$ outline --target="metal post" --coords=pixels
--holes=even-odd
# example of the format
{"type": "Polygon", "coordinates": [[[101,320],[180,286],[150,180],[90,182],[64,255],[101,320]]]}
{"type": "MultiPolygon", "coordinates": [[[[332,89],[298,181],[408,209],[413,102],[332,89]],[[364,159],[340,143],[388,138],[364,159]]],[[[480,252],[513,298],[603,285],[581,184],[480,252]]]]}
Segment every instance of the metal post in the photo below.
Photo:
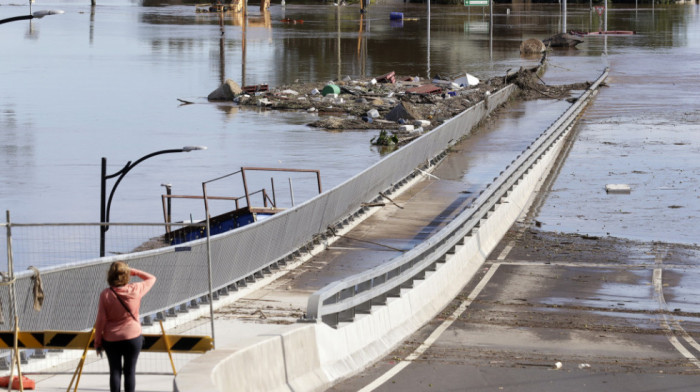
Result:
{"type": "Polygon", "coordinates": [[[104,256],[105,252],[105,232],[108,230],[104,223],[105,222],[106,206],[106,182],[107,178],[106,171],[106,159],[104,156],[101,161],[101,193],[100,216],[100,257],[104,256]]]}
{"type": "Polygon", "coordinates": [[[608,28],[607,24],[608,10],[608,2],[609,1],[605,0],[604,5],[604,33],[607,34],[608,28]]]}
{"type": "Polygon", "coordinates": [[[492,61],[493,57],[493,37],[494,25],[493,27],[494,21],[494,13],[493,4],[494,0],[489,0],[490,14],[489,31],[489,57],[492,61]]]}
{"type": "Polygon", "coordinates": [[[274,183],[274,179],[275,178],[271,177],[271,187],[273,202],[273,207],[277,208],[276,207],[276,195],[274,183]]]}
{"type": "Polygon", "coordinates": [[[567,31],[567,0],[562,0],[562,16],[563,14],[562,21],[562,33],[566,33],[567,31]]]}
{"type": "Polygon", "coordinates": [[[241,168],[241,172],[242,180],[244,188],[244,192],[246,200],[247,206],[249,208],[251,207],[250,198],[248,191],[247,182],[245,174],[245,168],[241,168]]]}
{"type": "Polygon", "coordinates": [[[430,80],[431,80],[430,59],[430,49],[431,39],[430,35],[431,31],[431,11],[430,0],[428,0],[427,3],[427,73],[426,77],[430,80]]]}
{"type": "Polygon", "coordinates": [[[294,196],[292,181],[291,176],[289,179],[290,195],[291,199],[291,203],[292,207],[295,205],[294,196]]]}
{"type": "Polygon", "coordinates": [[[211,244],[210,239],[210,215],[207,201],[206,183],[202,183],[203,190],[203,194],[205,202],[206,228],[207,261],[208,275],[208,295],[210,312],[212,343],[215,349],[215,330],[213,300],[214,300],[213,295],[212,268],[211,244]]]}
{"type": "Polygon", "coordinates": [[[167,223],[172,223],[172,208],[171,197],[170,197],[172,194],[171,190],[172,188],[172,184],[168,183],[166,184],[162,184],[160,185],[166,188],[167,202],[167,218],[166,216],[167,223]]]}

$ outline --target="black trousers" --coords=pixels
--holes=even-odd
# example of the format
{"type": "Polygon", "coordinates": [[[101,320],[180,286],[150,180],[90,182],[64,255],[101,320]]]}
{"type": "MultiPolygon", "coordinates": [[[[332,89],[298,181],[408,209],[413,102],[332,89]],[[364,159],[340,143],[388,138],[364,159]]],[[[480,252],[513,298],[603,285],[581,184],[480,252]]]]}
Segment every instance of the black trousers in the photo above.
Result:
{"type": "Polygon", "coordinates": [[[142,348],[144,339],[142,335],[133,339],[112,342],[104,340],[103,344],[108,360],[110,371],[110,392],[120,392],[121,379],[122,373],[124,376],[124,392],[135,392],[135,375],[137,360],[142,348]]]}

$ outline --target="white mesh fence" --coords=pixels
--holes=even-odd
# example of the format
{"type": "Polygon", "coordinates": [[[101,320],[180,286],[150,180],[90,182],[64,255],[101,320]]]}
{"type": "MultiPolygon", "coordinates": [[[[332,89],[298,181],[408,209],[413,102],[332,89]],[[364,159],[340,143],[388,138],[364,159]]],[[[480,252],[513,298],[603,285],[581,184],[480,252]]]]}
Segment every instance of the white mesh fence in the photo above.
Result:
{"type": "MultiPolygon", "coordinates": [[[[89,330],[94,323],[99,292],[106,287],[105,278],[108,266],[115,260],[123,260],[133,267],[147,271],[157,276],[158,282],[142,300],[141,315],[150,320],[183,314],[194,306],[202,307],[202,300],[208,293],[208,263],[206,238],[179,245],[131,253],[146,241],[163,234],[163,226],[111,225],[107,235],[108,252],[125,252],[99,259],[99,227],[74,225],[20,226],[12,223],[12,249],[15,260],[17,304],[20,330],[29,331],[52,330],[89,330]],[[39,267],[46,297],[41,312],[33,311],[32,272],[25,269],[30,265],[39,267]],[[75,245],[89,242],[91,246],[75,245]]],[[[380,192],[386,192],[407,177],[416,175],[416,169],[426,164],[467,134],[493,109],[507,100],[516,87],[510,86],[490,96],[489,103],[480,103],[398,150],[342,184],[307,201],[258,223],[210,237],[213,288],[216,295],[224,295],[267,271],[270,267],[293,259],[319,236],[358,210],[362,203],[378,199],[380,192]]],[[[9,286],[0,286],[0,300],[5,323],[0,329],[11,331],[9,286]]],[[[139,372],[159,372],[167,363],[167,355],[157,354],[154,364],[148,366],[150,355],[144,355],[139,372]]],[[[207,321],[191,330],[196,334],[209,335],[207,321]]]]}

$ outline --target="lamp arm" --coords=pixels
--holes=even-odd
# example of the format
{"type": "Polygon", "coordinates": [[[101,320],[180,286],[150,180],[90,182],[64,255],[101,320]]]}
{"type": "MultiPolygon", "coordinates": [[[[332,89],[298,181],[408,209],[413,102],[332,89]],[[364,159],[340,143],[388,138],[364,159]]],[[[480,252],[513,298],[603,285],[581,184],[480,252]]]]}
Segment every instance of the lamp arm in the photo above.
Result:
{"type": "Polygon", "coordinates": [[[24,20],[30,20],[34,18],[34,15],[29,14],[31,15],[26,15],[14,17],[3,19],[0,20],[0,24],[2,24],[15,21],[24,20]]]}
{"type": "MultiPolygon", "coordinates": [[[[105,211],[105,223],[109,223],[109,216],[112,200],[117,187],[126,174],[137,165],[145,160],[155,156],[170,153],[176,153],[183,152],[183,149],[170,149],[168,150],[163,150],[148,154],[136,160],[133,164],[129,161],[121,170],[110,175],[105,176],[105,179],[115,178],[113,177],[119,176],[112,188],[109,196],[105,211]]],[[[105,231],[108,230],[109,226],[105,226],[105,231]]]]}

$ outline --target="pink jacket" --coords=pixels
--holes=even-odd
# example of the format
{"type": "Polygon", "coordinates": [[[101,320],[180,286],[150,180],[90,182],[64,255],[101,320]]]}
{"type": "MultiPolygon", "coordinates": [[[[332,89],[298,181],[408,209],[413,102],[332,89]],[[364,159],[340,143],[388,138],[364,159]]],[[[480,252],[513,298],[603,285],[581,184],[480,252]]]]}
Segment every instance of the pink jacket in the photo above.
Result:
{"type": "Polygon", "coordinates": [[[156,281],[156,277],[146,272],[131,268],[130,276],[136,276],[142,279],[142,282],[130,283],[124,286],[113,288],[133,315],[133,318],[115,295],[111,288],[104,289],[100,295],[98,311],[95,326],[94,348],[101,348],[103,339],[111,342],[132,339],[141,335],[141,325],[139,320],[140,300],[150,290],[156,281]]]}

